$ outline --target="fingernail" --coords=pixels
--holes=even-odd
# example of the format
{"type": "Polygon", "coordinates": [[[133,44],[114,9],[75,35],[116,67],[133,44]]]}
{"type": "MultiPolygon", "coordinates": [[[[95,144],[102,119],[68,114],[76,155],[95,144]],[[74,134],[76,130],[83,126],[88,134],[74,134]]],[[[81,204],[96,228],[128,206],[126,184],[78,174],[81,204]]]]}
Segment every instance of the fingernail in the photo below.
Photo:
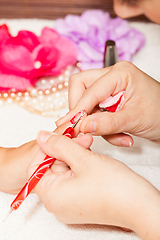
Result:
{"type": "Polygon", "coordinates": [[[77,137],[85,136],[84,135],[84,133],[80,132],[77,137]]]}
{"type": "Polygon", "coordinates": [[[132,145],[132,142],[126,141],[127,140],[122,140],[121,142],[122,146],[129,147],[133,146],[132,145]]]}
{"type": "Polygon", "coordinates": [[[54,134],[52,133],[51,133],[43,131],[39,131],[37,137],[38,138],[40,142],[44,143],[48,141],[47,140],[54,134]]]}
{"type": "Polygon", "coordinates": [[[97,124],[95,121],[90,121],[90,122],[86,124],[83,128],[84,131],[82,132],[85,132],[93,134],[96,132],[97,124]]]}

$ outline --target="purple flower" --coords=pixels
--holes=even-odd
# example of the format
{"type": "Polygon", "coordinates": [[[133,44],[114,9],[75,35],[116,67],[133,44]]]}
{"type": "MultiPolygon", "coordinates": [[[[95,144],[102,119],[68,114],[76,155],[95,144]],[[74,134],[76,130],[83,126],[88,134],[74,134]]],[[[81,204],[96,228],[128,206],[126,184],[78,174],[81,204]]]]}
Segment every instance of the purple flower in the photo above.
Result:
{"type": "Polygon", "coordinates": [[[55,22],[55,29],[62,35],[67,37],[73,41],[77,45],[78,51],[78,55],[77,60],[81,63],[81,67],[83,70],[91,68],[103,68],[103,57],[106,40],[112,40],[116,42],[119,60],[124,60],[131,61],[132,56],[139,50],[144,46],[145,40],[143,34],[136,30],[130,27],[128,21],[122,19],[118,17],[114,19],[110,17],[108,13],[101,10],[89,10],[84,12],[81,16],[73,15],[68,15],[63,19],[57,19],[55,22]]]}

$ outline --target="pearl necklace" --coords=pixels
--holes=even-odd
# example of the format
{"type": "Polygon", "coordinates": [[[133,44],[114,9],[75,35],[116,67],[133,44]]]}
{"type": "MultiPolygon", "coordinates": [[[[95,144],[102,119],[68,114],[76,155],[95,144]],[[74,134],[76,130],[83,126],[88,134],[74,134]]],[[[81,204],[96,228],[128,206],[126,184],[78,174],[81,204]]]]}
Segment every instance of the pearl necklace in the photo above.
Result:
{"type": "Polygon", "coordinates": [[[70,76],[74,73],[78,71],[79,71],[80,64],[78,63],[77,62],[76,66],[68,66],[61,75],[54,77],[50,77],[40,78],[37,82],[35,87],[29,87],[26,91],[20,92],[22,91],[17,91],[14,89],[12,89],[6,92],[0,93],[0,105],[2,105],[15,102],[29,111],[35,113],[45,116],[59,117],[59,115],[58,111],[68,107],[68,81],[70,76]]]}

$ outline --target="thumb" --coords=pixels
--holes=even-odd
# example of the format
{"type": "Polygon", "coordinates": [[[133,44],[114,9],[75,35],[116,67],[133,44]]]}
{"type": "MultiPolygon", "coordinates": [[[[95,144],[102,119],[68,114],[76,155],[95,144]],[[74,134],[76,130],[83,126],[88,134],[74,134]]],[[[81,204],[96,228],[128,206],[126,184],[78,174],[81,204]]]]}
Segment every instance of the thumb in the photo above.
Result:
{"type": "Polygon", "coordinates": [[[64,162],[75,172],[79,169],[82,162],[88,161],[88,160],[92,153],[88,150],[84,148],[69,138],[60,134],[53,132],[55,133],[40,131],[37,137],[37,142],[40,147],[44,153],[52,157],[62,161],[64,162]]]}
{"type": "Polygon", "coordinates": [[[130,125],[128,124],[130,117],[128,111],[121,109],[122,110],[113,113],[109,112],[101,112],[93,113],[92,115],[88,115],[81,124],[80,131],[84,133],[90,133],[94,135],[99,135],[104,136],[102,135],[107,135],[125,132],[129,131],[129,127],[130,125]]]}

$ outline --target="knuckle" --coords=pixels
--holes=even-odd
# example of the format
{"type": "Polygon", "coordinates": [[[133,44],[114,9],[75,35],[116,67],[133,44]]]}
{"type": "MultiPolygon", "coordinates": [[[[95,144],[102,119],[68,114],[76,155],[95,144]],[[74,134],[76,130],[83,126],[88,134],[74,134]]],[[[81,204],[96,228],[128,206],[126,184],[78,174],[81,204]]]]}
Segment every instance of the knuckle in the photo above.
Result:
{"type": "Polygon", "coordinates": [[[69,85],[73,85],[71,84],[76,81],[78,78],[79,80],[79,73],[75,73],[74,75],[73,73],[69,79],[69,85]]]}
{"type": "Polygon", "coordinates": [[[120,68],[132,68],[134,66],[131,62],[127,61],[119,61],[121,62],[117,62],[115,65],[115,67],[120,68]]]}
{"type": "Polygon", "coordinates": [[[115,64],[115,70],[116,70],[122,73],[128,74],[132,74],[134,69],[135,69],[135,66],[130,62],[126,61],[122,61],[115,64]]]}

